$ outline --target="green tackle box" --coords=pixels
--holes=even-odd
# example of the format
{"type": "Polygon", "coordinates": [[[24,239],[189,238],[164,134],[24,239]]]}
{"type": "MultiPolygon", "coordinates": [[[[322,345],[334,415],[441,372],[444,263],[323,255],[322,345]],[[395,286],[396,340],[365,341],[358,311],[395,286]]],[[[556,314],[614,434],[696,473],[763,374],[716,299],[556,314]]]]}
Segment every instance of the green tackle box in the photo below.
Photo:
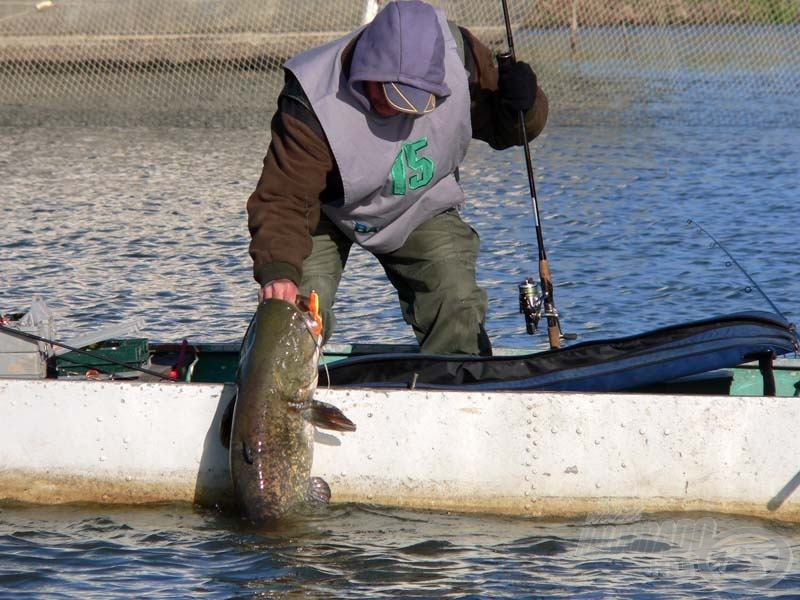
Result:
{"type": "Polygon", "coordinates": [[[82,348],[87,354],[71,351],[58,356],[56,360],[57,373],[59,377],[72,376],[84,376],[87,371],[94,370],[104,373],[116,373],[134,370],[138,367],[145,367],[149,362],[148,340],[144,338],[107,340],[82,348]]]}

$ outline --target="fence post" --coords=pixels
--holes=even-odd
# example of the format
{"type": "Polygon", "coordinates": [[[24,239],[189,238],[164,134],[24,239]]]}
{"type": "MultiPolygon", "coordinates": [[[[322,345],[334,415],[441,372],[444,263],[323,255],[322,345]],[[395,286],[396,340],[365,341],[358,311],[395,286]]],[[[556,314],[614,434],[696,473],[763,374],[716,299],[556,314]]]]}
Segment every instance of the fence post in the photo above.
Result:
{"type": "Polygon", "coordinates": [[[376,15],[379,9],[379,0],[366,0],[362,20],[362,24],[366,24],[372,21],[372,20],[376,15]]]}
{"type": "Polygon", "coordinates": [[[571,52],[573,55],[573,57],[576,52],[577,35],[578,27],[578,21],[577,17],[578,11],[578,0],[572,0],[572,15],[570,29],[570,44],[571,52]]]}

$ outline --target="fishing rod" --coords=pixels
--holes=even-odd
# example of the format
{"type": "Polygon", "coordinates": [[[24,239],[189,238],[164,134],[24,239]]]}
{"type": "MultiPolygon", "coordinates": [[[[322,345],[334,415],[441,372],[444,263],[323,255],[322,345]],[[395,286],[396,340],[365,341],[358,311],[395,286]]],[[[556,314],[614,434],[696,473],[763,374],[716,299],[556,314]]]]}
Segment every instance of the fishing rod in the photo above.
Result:
{"type": "MultiPolygon", "coordinates": [[[[546,316],[548,324],[548,336],[551,350],[559,348],[562,339],[575,339],[575,334],[562,334],[558,313],[554,301],[553,286],[543,236],[531,154],[528,143],[524,113],[520,110],[518,114],[518,124],[522,140],[535,228],[538,253],[539,276],[541,287],[541,296],[534,280],[529,277],[519,284],[520,311],[525,315],[527,333],[531,334],[535,332],[540,316],[546,316]]],[[[513,66],[516,62],[516,56],[507,0],[502,0],[503,11],[508,48],[508,52],[497,55],[498,63],[510,62],[513,66]]]]}
{"type": "MultiPolygon", "coordinates": [[[[729,251],[709,232],[703,226],[691,219],[687,219],[687,224],[691,226],[695,226],[713,242],[711,247],[716,246],[726,254],[731,261],[725,266],[735,265],[744,275],[770,306],[774,312],[788,322],[788,319],[766,293],[729,251]]],[[[800,334],[794,324],[790,324],[790,328],[795,336],[795,346],[796,352],[800,352],[800,334]]],[[[800,394],[800,381],[795,386],[800,394]]],[[[745,288],[745,292],[751,292],[750,288],[745,288]]]]}
{"type": "MultiPolygon", "coordinates": [[[[757,283],[744,268],[722,244],[710,233],[701,225],[692,219],[687,219],[687,224],[695,226],[713,242],[712,247],[716,246],[726,254],[731,262],[725,266],[735,265],[751,283],[753,287],[757,290],[770,306],[774,312],[785,319],[786,318],[781,311],[757,283]]],[[[751,290],[746,287],[748,293],[751,290]]]]}
{"type": "MultiPolygon", "coordinates": [[[[170,381],[175,381],[175,378],[153,370],[116,360],[106,356],[101,357],[94,353],[43,337],[37,335],[12,328],[4,325],[0,325],[0,331],[26,340],[40,342],[59,347],[95,359],[101,359],[105,362],[110,363],[159,378],[170,381]]],[[[93,368],[102,372],[102,369],[95,366],[93,368]]]]}

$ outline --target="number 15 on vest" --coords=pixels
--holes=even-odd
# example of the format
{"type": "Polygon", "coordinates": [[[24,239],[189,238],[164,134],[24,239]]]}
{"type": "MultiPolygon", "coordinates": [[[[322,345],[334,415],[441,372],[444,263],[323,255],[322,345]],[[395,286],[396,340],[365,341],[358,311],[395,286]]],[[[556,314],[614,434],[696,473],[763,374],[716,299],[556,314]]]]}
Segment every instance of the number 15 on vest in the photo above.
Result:
{"type": "Polygon", "coordinates": [[[415,190],[425,186],[433,179],[435,168],[432,158],[418,155],[420,151],[427,147],[429,138],[423,137],[421,139],[403,144],[402,148],[394,162],[391,170],[392,190],[393,195],[404,195],[408,189],[415,190]]]}

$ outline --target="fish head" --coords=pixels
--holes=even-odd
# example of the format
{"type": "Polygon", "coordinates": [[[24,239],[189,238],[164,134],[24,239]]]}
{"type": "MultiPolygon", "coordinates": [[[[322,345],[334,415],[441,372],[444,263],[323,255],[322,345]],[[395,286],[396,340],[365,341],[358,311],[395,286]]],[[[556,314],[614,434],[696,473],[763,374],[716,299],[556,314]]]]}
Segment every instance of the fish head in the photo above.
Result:
{"type": "Polygon", "coordinates": [[[290,406],[309,401],[316,389],[318,374],[317,368],[321,349],[321,327],[317,315],[305,298],[299,298],[297,304],[273,298],[262,301],[257,309],[242,345],[239,373],[240,384],[246,380],[249,387],[270,392],[269,396],[275,401],[288,402],[290,406]]]}

